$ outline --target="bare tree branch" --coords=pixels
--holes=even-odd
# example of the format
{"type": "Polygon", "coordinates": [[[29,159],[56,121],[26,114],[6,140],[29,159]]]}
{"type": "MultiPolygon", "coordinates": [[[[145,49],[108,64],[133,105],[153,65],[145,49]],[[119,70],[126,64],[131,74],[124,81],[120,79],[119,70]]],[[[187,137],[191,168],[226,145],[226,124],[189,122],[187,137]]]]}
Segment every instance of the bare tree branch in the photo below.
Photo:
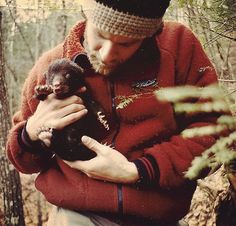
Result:
{"type": "Polygon", "coordinates": [[[10,15],[12,19],[20,34],[26,46],[30,56],[31,61],[34,62],[34,57],[29,44],[28,43],[20,27],[16,21],[14,17],[11,9],[7,0],[5,0],[6,4],[8,7],[10,15]]]}

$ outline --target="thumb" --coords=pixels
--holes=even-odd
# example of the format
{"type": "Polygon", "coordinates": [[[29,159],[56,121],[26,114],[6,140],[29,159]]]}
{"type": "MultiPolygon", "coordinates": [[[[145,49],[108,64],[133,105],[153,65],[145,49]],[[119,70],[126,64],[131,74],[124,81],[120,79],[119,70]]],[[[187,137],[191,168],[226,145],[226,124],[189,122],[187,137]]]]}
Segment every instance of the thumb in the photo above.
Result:
{"type": "Polygon", "coordinates": [[[87,136],[83,136],[81,139],[82,143],[88,148],[93,151],[97,153],[101,151],[102,149],[103,147],[104,149],[103,145],[98,142],[94,139],[90,137],[87,136]]]}

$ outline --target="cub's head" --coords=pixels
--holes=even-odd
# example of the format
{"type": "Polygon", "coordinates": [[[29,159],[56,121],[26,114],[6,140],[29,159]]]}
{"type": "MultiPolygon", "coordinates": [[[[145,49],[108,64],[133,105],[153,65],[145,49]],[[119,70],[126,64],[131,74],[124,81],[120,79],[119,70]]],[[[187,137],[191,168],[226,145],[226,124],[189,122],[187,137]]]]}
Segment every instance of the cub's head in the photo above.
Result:
{"type": "Polygon", "coordinates": [[[50,64],[48,69],[45,75],[46,80],[46,84],[50,86],[57,97],[62,98],[66,97],[71,95],[80,88],[86,85],[83,76],[83,69],[73,62],[68,59],[64,58],[61,59],[58,59],[54,61],[50,64]]]}

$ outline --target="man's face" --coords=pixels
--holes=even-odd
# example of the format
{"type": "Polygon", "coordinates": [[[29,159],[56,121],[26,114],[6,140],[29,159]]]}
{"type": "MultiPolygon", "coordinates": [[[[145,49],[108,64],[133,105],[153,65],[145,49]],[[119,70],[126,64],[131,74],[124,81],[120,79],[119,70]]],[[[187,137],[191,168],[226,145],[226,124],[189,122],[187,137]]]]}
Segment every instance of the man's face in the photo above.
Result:
{"type": "Polygon", "coordinates": [[[138,39],[130,38],[118,35],[114,35],[110,33],[102,31],[96,28],[91,22],[87,21],[85,33],[85,37],[84,46],[87,53],[90,61],[95,71],[103,75],[108,75],[116,69],[120,65],[126,61],[138,50],[142,43],[143,39],[138,39]]]}

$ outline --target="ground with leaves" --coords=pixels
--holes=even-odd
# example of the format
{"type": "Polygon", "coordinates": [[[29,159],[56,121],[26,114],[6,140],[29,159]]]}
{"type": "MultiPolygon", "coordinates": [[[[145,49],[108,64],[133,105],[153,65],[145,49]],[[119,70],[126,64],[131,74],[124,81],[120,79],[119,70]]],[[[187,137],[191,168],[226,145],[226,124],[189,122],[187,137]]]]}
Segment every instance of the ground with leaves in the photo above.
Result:
{"type": "Polygon", "coordinates": [[[203,180],[198,180],[198,186],[193,197],[192,202],[191,208],[189,212],[185,218],[189,225],[190,226],[215,226],[216,215],[215,211],[220,199],[222,199],[225,195],[229,186],[229,183],[224,170],[222,166],[221,168],[214,173],[207,177],[203,180]]]}
{"type": "Polygon", "coordinates": [[[21,175],[22,187],[23,192],[24,208],[25,220],[26,226],[46,226],[46,223],[48,219],[48,213],[51,207],[49,203],[45,201],[44,197],[37,191],[34,185],[34,182],[35,176],[27,175],[21,175]]]}

